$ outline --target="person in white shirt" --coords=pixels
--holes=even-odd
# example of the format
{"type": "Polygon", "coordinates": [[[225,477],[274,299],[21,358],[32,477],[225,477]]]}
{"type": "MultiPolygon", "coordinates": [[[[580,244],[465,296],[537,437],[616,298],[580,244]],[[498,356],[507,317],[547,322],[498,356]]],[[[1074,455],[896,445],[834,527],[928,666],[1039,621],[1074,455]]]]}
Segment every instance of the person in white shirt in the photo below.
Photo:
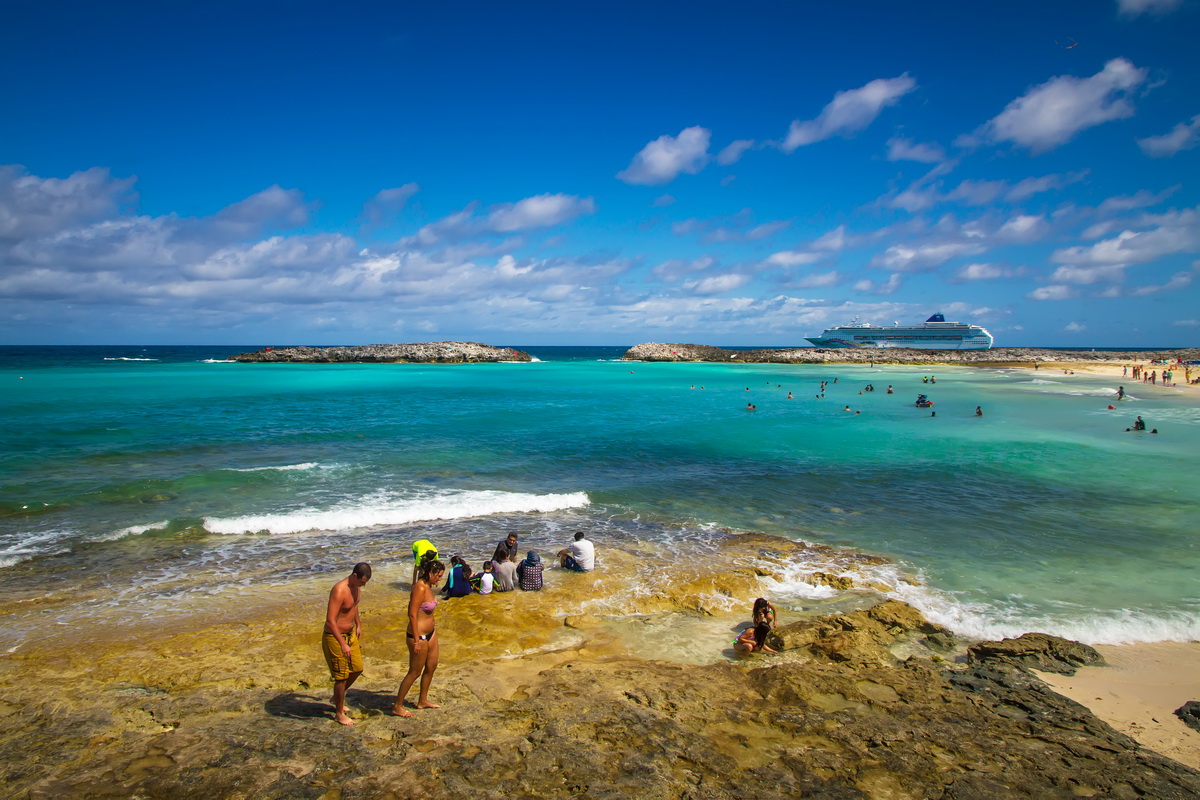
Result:
{"type": "Polygon", "coordinates": [[[514,577],[516,569],[516,563],[509,560],[502,561],[493,561],[494,591],[501,592],[513,591],[515,588],[514,577]]]}
{"type": "Polygon", "coordinates": [[[480,576],[478,590],[480,594],[487,594],[492,592],[494,587],[493,564],[492,560],[484,563],[483,572],[480,576]]]}
{"type": "Polygon", "coordinates": [[[561,550],[557,555],[563,568],[579,572],[585,572],[594,570],[595,556],[594,545],[586,539],[583,531],[577,531],[575,535],[575,541],[565,549],[561,550]]]}

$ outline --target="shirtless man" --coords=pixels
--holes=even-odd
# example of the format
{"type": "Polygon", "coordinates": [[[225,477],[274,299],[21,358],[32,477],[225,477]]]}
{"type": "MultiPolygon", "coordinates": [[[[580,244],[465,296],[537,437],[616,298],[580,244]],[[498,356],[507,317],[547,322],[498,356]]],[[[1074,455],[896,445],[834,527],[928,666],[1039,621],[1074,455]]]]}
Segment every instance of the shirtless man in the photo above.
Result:
{"type": "Polygon", "coordinates": [[[351,574],[334,585],[330,592],[322,641],[323,649],[334,683],[333,702],[335,710],[335,720],[342,725],[353,725],[354,721],[345,714],[345,693],[364,670],[360,646],[361,628],[359,613],[360,589],[370,580],[372,572],[370,563],[362,562],[355,565],[351,574]]]}

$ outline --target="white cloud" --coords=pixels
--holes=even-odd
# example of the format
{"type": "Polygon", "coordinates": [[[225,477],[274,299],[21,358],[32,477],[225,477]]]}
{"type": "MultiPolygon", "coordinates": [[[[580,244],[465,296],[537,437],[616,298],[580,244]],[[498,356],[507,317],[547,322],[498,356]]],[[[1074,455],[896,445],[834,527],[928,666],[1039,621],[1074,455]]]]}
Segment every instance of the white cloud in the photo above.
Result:
{"type": "Polygon", "coordinates": [[[694,281],[689,281],[682,284],[684,288],[697,294],[706,295],[725,293],[741,287],[751,280],[751,276],[737,273],[727,273],[727,274],[712,276],[694,281]]]}
{"type": "Polygon", "coordinates": [[[986,280],[1008,277],[1015,274],[1014,270],[992,263],[972,263],[960,267],[955,273],[956,277],[963,281],[986,280]]]}
{"type": "Polygon", "coordinates": [[[1129,295],[1137,297],[1146,296],[1163,292],[1169,292],[1183,289],[1191,285],[1193,277],[1190,273],[1182,271],[1174,274],[1166,283],[1159,285],[1148,285],[1135,288],[1129,291],[1129,295]]]}
{"type": "Polygon", "coordinates": [[[827,273],[811,274],[801,278],[795,281],[795,285],[801,288],[819,288],[835,286],[839,283],[840,279],[839,273],[835,270],[827,273]]]}
{"type": "Polygon", "coordinates": [[[1027,243],[1037,241],[1045,236],[1050,227],[1044,217],[1040,215],[1017,215],[1006,221],[996,233],[997,237],[1008,242],[1018,242],[1027,243]]]}
{"type": "Polygon", "coordinates": [[[1065,331],[1071,333],[1077,333],[1085,331],[1087,326],[1076,322],[1070,322],[1062,329],[1065,331]]]}
{"type": "Polygon", "coordinates": [[[716,260],[710,256],[703,256],[690,261],[682,259],[671,259],[656,266],[650,271],[653,275],[668,282],[674,282],[689,274],[706,270],[716,265],[716,260]]]}
{"type": "Polygon", "coordinates": [[[1180,6],[1182,0],[1117,0],[1119,12],[1122,16],[1134,17],[1144,13],[1161,14],[1169,13],[1180,6]]]}
{"type": "Polygon", "coordinates": [[[945,149],[935,143],[914,143],[910,140],[898,137],[894,137],[888,141],[888,148],[887,160],[892,161],[910,160],[925,163],[936,163],[945,159],[945,149]]]}
{"type": "Polygon", "coordinates": [[[1124,280],[1125,274],[1125,265],[1109,265],[1105,266],[1059,266],[1049,279],[1061,283],[1089,285],[1103,282],[1118,283],[1124,280]]]}
{"type": "Polygon", "coordinates": [[[753,148],[756,144],[754,140],[736,140],[728,145],[720,151],[716,158],[718,164],[723,165],[730,165],[738,162],[746,150],[753,148]]]}
{"type": "Polygon", "coordinates": [[[403,246],[431,247],[447,241],[456,241],[471,237],[496,233],[509,233],[561,225],[578,217],[595,213],[596,205],[593,199],[561,194],[542,194],[511,203],[492,205],[484,215],[476,215],[477,205],[473,203],[462,210],[422,227],[417,233],[401,242],[403,246]]]}
{"type": "Polygon", "coordinates": [[[410,198],[420,190],[417,183],[409,183],[402,186],[382,190],[364,204],[362,215],[367,221],[377,224],[382,222],[390,216],[402,210],[410,198]]]}
{"type": "Polygon", "coordinates": [[[1180,186],[1176,185],[1156,194],[1144,189],[1138,191],[1131,195],[1109,197],[1099,205],[1098,210],[1100,214],[1108,214],[1156,205],[1162,202],[1179,190],[1180,186]]]}
{"type": "Polygon", "coordinates": [[[886,282],[878,284],[868,279],[864,279],[857,282],[853,285],[853,290],[864,293],[870,293],[878,295],[890,295],[900,288],[901,282],[901,275],[898,273],[892,273],[886,282]]]}
{"type": "Polygon", "coordinates": [[[231,235],[237,237],[255,235],[266,226],[295,227],[306,224],[309,219],[309,209],[298,189],[286,190],[274,185],[243,200],[226,207],[213,217],[214,225],[225,230],[231,235]]]}
{"type": "Polygon", "coordinates": [[[976,244],[961,242],[945,242],[916,245],[894,245],[872,259],[871,266],[879,266],[897,272],[911,272],[936,267],[955,257],[981,252],[983,248],[976,244]]]}
{"type": "Polygon", "coordinates": [[[1200,327],[1200,320],[1194,319],[1187,319],[1183,320],[1178,320],[1171,322],[1172,326],[1193,328],[1200,327]]]}
{"type": "Polygon", "coordinates": [[[133,178],[113,180],[107,169],[95,168],[74,173],[65,179],[39,177],[27,174],[17,166],[0,166],[0,239],[16,239],[54,232],[69,226],[110,217],[116,213],[122,204],[133,201],[133,178]]]}
{"type": "Polygon", "coordinates": [[[658,197],[653,201],[652,206],[656,208],[661,207],[666,207],[672,205],[676,202],[676,198],[669,194],[665,194],[658,197]]]}
{"type": "Polygon", "coordinates": [[[692,126],[682,130],[677,137],[664,135],[646,145],[632,160],[626,169],[618,173],[616,177],[629,184],[648,185],[661,185],[671,182],[682,172],[697,174],[708,162],[710,157],[708,151],[711,134],[709,130],[699,126],[692,126]]]}
{"type": "Polygon", "coordinates": [[[1056,250],[1050,257],[1054,263],[1081,266],[1127,265],[1149,263],[1167,255],[1200,252],[1200,209],[1186,209],[1159,215],[1148,215],[1144,221],[1157,226],[1152,229],[1139,232],[1124,230],[1115,237],[1102,240],[1090,246],[1078,246],[1056,250]]]}
{"type": "Polygon", "coordinates": [[[583,198],[562,194],[543,194],[523,199],[517,203],[494,206],[487,215],[487,229],[497,232],[509,232],[560,225],[581,216],[595,213],[596,207],[593,198],[583,198]]]}
{"type": "Polygon", "coordinates": [[[818,142],[836,135],[847,135],[864,129],[874,121],[884,108],[895,104],[904,95],[914,90],[918,84],[905,72],[899,77],[888,79],[876,79],[857,89],[838,92],[814,121],[793,121],[781,146],[783,152],[790,153],[799,147],[818,142]]]}
{"type": "Polygon", "coordinates": [[[1071,287],[1063,285],[1047,285],[1035,289],[1025,295],[1030,299],[1042,301],[1047,300],[1065,300],[1074,297],[1074,291],[1071,287]]]}
{"type": "Polygon", "coordinates": [[[1191,149],[1200,144],[1200,115],[1195,115],[1190,121],[1178,123],[1171,131],[1166,134],[1138,139],[1138,143],[1143,152],[1153,158],[1170,157],[1183,150],[1191,149]]]}
{"type": "Polygon", "coordinates": [[[766,259],[764,263],[773,266],[783,267],[787,268],[811,264],[818,261],[823,257],[821,254],[798,251],[781,251],[773,254],[766,259]]]}
{"type": "Polygon", "coordinates": [[[1125,58],[1109,60],[1099,73],[1087,78],[1079,78],[1068,75],[1059,76],[1031,89],[1024,95],[1014,100],[996,117],[980,128],[976,135],[992,141],[1010,141],[1040,153],[1064,144],[1084,129],[1110,121],[1133,116],[1134,110],[1128,94],[1147,80],[1147,70],[1136,67],[1125,58]]]}
{"type": "Polygon", "coordinates": [[[845,248],[848,242],[848,238],[845,225],[839,225],[838,227],[830,231],[813,241],[812,246],[815,249],[834,251],[839,251],[845,248]]]}

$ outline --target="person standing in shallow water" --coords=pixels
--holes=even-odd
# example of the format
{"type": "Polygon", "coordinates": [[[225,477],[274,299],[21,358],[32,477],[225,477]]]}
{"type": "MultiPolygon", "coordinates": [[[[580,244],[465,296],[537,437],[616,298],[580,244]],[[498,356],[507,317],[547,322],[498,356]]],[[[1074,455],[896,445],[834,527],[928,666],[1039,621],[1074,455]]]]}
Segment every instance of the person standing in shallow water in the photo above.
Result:
{"type": "Polygon", "coordinates": [[[421,563],[417,581],[412,585],[408,613],[409,620],[406,632],[406,642],[409,652],[409,668],[399,687],[396,700],[391,713],[396,716],[411,717],[412,713],[403,706],[405,698],[415,681],[420,678],[419,696],[415,707],[419,709],[438,708],[439,706],[429,701],[428,694],[439,660],[440,646],[435,627],[434,616],[437,604],[434,588],[444,575],[445,566],[434,557],[427,556],[421,563]]]}
{"type": "Polygon", "coordinates": [[[355,565],[351,574],[337,583],[330,591],[322,640],[323,651],[334,682],[333,701],[336,722],[345,725],[354,725],[354,721],[345,713],[345,694],[363,671],[361,648],[361,625],[359,613],[360,591],[370,579],[372,571],[369,563],[361,562],[355,565]]]}

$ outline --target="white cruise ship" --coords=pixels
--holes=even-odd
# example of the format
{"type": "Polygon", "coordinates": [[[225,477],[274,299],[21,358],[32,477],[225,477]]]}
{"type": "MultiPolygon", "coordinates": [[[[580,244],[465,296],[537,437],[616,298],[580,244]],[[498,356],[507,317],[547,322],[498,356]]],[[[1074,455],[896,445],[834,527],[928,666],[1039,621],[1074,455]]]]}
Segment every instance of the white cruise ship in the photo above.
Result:
{"type": "Polygon", "coordinates": [[[822,348],[855,348],[886,347],[945,350],[961,350],[990,349],[993,343],[993,336],[983,327],[956,322],[947,322],[941,313],[933,314],[924,324],[909,326],[874,326],[854,321],[847,325],[832,327],[815,337],[806,337],[814,346],[822,348]]]}

